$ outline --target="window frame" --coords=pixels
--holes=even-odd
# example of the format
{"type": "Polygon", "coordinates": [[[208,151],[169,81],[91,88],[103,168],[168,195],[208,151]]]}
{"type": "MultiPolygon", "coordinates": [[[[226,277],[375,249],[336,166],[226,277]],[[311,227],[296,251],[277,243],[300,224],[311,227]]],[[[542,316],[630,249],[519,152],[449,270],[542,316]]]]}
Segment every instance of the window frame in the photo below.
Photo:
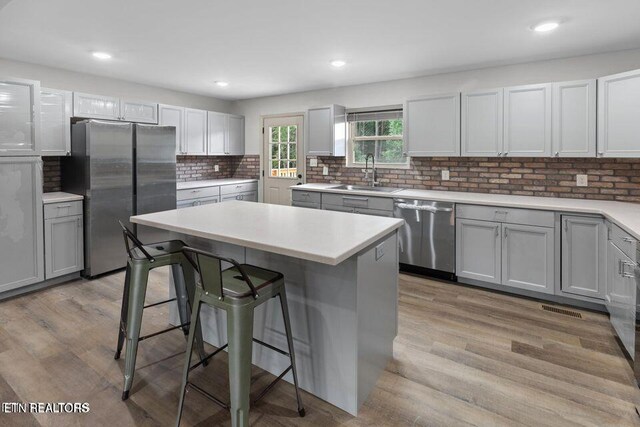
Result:
{"type": "MultiPolygon", "coordinates": [[[[355,162],[353,153],[354,151],[354,142],[361,141],[377,141],[400,140],[402,141],[403,153],[406,149],[404,138],[404,118],[403,120],[403,135],[400,136],[396,135],[361,136],[355,136],[356,130],[356,124],[359,121],[354,121],[348,122],[348,126],[347,147],[346,166],[353,168],[365,168],[365,162],[355,162]]],[[[410,156],[405,155],[406,161],[401,163],[378,163],[376,160],[376,168],[397,169],[410,169],[410,156]]],[[[379,122],[383,120],[375,120],[379,122]]]]}

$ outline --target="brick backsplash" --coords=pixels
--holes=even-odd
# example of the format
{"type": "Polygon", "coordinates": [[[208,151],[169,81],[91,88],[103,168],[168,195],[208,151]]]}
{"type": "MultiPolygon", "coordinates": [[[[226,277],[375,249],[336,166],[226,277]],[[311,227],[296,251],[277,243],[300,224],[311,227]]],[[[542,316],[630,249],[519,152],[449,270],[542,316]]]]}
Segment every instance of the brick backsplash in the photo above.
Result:
{"type": "Polygon", "coordinates": [[[61,191],[61,165],[59,157],[43,157],[43,192],[52,192],[61,191]]]}
{"type": "MultiPolygon", "coordinates": [[[[410,169],[377,169],[378,179],[381,185],[416,189],[462,191],[487,193],[622,201],[640,203],[640,159],[564,158],[487,158],[444,157],[440,158],[412,158],[410,169]],[[588,174],[588,187],[576,187],[576,174],[588,174]],[[450,170],[450,181],[441,181],[442,169],[450,170]]],[[[311,167],[307,158],[307,183],[339,183],[359,185],[365,184],[363,168],[346,168],[344,158],[326,157],[318,157],[318,167],[311,167]],[[326,177],[322,175],[323,166],[327,166],[330,172],[326,177]]]]}

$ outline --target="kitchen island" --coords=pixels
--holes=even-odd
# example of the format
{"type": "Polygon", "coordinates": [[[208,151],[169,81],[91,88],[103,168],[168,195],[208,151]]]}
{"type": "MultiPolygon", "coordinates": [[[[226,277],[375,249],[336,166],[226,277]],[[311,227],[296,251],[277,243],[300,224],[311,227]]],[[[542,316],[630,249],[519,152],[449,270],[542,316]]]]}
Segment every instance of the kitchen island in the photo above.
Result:
{"type": "MultiPolygon", "coordinates": [[[[235,202],[200,206],[131,217],[131,222],[171,231],[190,245],[247,263],[281,272],[285,277],[300,386],[310,393],[354,415],[364,402],[393,353],[393,341],[397,333],[398,252],[397,247],[397,232],[404,220],[266,204],[235,202]]],[[[286,338],[279,304],[275,300],[257,308],[254,319],[254,337],[281,348],[286,348],[286,338]]],[[[219,347],[226,342],[226,315],[206,306],[201,316],[205,341],[219,347]]],[[[288,365],[288,359],[270,350],[256,346],[253,355],[254,364],[278,376],[288,365]]],[[[170,321],[177,324],[177,312],[170,321]]],[[[284,378],[291,383],[292,379],[289,374],[284,378]]]]}

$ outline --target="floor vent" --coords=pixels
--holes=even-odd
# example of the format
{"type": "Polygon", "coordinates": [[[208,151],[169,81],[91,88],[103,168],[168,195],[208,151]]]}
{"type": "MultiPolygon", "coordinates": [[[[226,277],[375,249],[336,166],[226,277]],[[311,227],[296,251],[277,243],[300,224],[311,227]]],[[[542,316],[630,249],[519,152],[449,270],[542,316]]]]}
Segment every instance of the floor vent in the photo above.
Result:
{"type": "Polygon", "coordinates": [[[576,318],[582,318],[582,314],[579,312],[570,310],[542,304],[541,306],[542,310],[564,315],[576,318]]]}

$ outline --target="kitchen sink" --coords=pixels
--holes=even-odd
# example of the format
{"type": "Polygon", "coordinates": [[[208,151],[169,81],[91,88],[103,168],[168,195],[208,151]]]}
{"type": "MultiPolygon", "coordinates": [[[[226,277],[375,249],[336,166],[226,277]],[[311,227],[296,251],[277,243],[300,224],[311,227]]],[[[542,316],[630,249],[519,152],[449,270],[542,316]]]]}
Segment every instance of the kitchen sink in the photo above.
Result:
{"type": "Polygon", "coordinates": [[[330,188],[336,190],[359,191],[366,191],[386,193],[394,193],[402,190],[402,188],[382,187],[361,186],[353,185],[341,185],[330,188]]]}

